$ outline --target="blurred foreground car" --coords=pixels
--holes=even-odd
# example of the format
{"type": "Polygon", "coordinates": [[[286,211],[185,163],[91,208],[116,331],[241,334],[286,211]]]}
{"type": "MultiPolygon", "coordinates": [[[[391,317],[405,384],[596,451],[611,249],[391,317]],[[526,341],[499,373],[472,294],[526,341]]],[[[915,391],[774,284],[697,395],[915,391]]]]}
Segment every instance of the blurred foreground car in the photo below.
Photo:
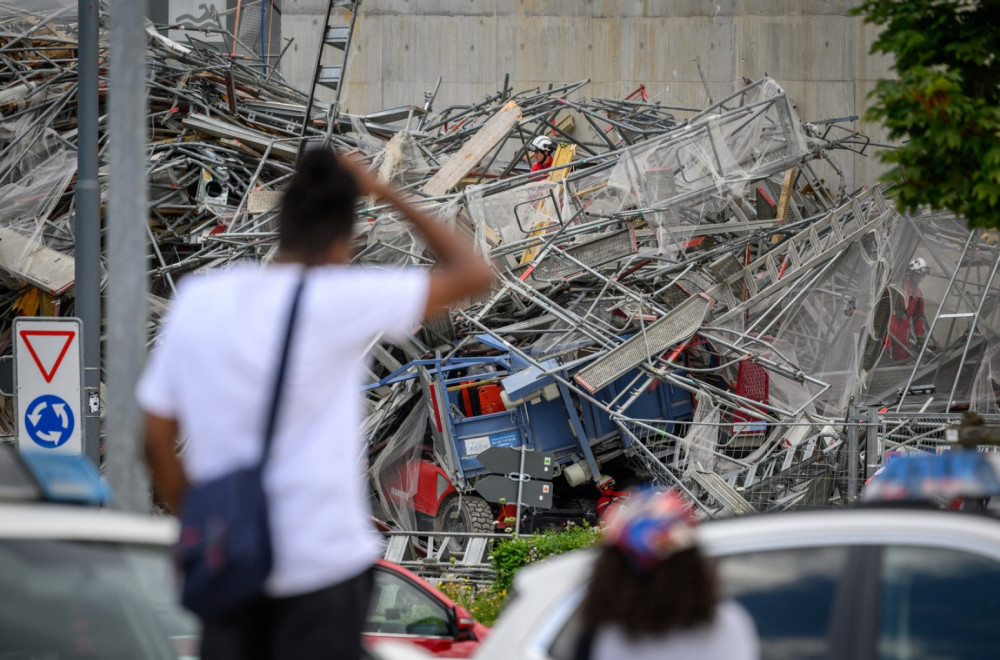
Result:
{"type": "MultiPolygon", "coordinates": [[[[56,660],[92,658],[98,660],[168,660],[198,658],[200,627],[196,619],[177,605],[175,574],[170,551],[179,530],[175,518],[131,514],[79,504],[101,504],[109,495],[92,465],[76,457],[59,457],[51,461],[20,457],[11,445],[0,445],[0,658],[7,660],[56,660]]],[[[402,635],[403,639],[368,647],[365,657],[374,660],[417,660],[434,656],[402,635]]],[[[462,619],[468,614],[441,595],[435,603],[460,638],[468,628],[470,640],[486,629],[462,619]]],[[[381,565],[378,570],[425,586],[431,595],[437,591],[404,569],[381,565]]],[[[402,590],[378,578],[376,583],[402,594],[402,590]]],[[[425,631],[424,624],[413,624],[419,633],[425,631]]]]}
{"type": "MultiPolygon", "coordinates": [[[[904,660],[975,660],[1000,657],[1000,521],[988,515],[930,509],[862,508],[770,514],[704,523],[698,531],[704,549],[716,560],[723,592],[743,604],[756,622],[763,659],[904,660]]],[[[595,554],[586,550],[523,569],[515,578],[514,597],[475,658],[485,659],[518,658],[572,660],[580,632],[577,613],[595,554]]]]}
{"type": "Polygon", "coordinates": [[[37,659],[89,658],[130,660],[187,657],[197,649],[196,621],[175,605],[174,574],[168,551],[178,532],[173,519],[128,514],[90,506],[73,506],[52,501],[98,504],[108,496],[93,465],[76,456],[21,458],[11,445],[0,445],[0,658],[37,659]]]}
{"type": "Polygon", "coordinates": [[[404,641],[419,646],[439,657],[470,657],[479,647],[489,630],[473,618],[465,608],[457,605],[437,589],[407,569],[387,561],[379,560],[376,565],[372,605],[365,629],[365,639],[378,650],[384,640],[404,641]]]}

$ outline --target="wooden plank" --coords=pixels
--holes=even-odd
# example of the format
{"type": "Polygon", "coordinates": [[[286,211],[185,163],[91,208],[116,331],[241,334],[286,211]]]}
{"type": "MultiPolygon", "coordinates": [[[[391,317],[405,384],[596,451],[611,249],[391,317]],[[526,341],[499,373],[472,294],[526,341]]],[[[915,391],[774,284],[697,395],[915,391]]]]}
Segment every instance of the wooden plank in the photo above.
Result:
{"type": "Polygon", "coordinates": [[[45,292],[54,295],[61,295],[73,286],[75,279],[75,262],[74,258],[47,247],[36,241],[24,236],[9,228],[0,228],[0,268],[19,279],[24,280],[45,292]]]}
{"type": "Polygon", "coordinates": [[[793,184],[797,170],[793,167],[786,172],[783,182],[778,204],[776,216],[779,224],[783,224],[786,218],[791,198],[793,184]]]}
{"type": "Polygon", "coordinates": [[[515,101],[510,101],[484,124],[474,136],[468,140],[456,154],[452,155],[440,170],[424,184],[422,190],[427,196],[435,197],[445,194],[462,180],[510,131],[521,117],[521,110],[515,101]]]}
{"type": "MultiPolygon", "coordinates": [[[[572,162],[576,157],[576,145],[564,145],[560,144],[554,156],[552,167],[566,165],[572,162]]],[[[565,179],[569,173],[571,168],[563,168],[563,169],[552,171],[547,178],[551,182],[559,182],[565,179]]]]}
{"type": "MultiPolygon", "coordinates": [[[[776,212],[776,220],[779,225],[783,225],[787,214],[793,190],[793,185],[797,171],[796,167],[792,167],[786,172],[784,177],[776,212]]],[[[771,243],[776,243],[783,239],[783,234],[776,234],[771,237],[771,243]]]]}

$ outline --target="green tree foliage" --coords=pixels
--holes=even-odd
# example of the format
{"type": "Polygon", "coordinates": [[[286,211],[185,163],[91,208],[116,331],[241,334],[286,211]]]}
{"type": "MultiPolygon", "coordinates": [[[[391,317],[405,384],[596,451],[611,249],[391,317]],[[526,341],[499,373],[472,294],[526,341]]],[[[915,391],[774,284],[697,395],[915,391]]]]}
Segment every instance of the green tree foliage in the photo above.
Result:
{"type": "Polygon", "coordinates": [[[897,79],[880,81],[871,95],[873,102],[865,118],[884,123],[891,139],[904,141],[900,148],[882,153],[882,160],[893,166],[882,179],[897,185],[892,190],[900,209],[913,212],[922,205],[951,210],[976,226],[1000,227],[1000,0],[865,0],[853,13],[865,16],[865,22],[884,27],[870,51],[894,57],[897,79]]]}

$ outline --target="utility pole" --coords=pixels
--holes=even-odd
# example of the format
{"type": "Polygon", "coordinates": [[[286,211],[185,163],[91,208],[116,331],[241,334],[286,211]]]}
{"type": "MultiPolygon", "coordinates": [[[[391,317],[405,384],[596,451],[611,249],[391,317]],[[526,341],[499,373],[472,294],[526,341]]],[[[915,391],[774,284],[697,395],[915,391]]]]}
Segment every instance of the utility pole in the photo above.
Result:
{"type": "Polygon", "coordinates": [[[135,387],[145,359],[147,338],[146,226],[148,222],[146,166],[146,36],[144,22],[147,4],[145,0],[112,0],[111,7],[109,143],[110,153],[108,235],[108,290],[107,309],[108,344],[108,407],[106,440],[107,474],[113,490],[116,508],[142,512],[150,510],[149,478],[141,450],[142,420],[135,394],[135,387]]]}
{"type": "Polygon", "coordinates": [[[78,0],[78,119],[77,183],[75,189],[75,310],[82,323],[82,338],[84,381],[84,417],[82,426],[84,454],[92,460],[95,466],[100,466],[100,405],[99,401],[101,316],[100,281],[101,236],[100,195],[98,176],[99,53],[98,0],[78,0]]]}

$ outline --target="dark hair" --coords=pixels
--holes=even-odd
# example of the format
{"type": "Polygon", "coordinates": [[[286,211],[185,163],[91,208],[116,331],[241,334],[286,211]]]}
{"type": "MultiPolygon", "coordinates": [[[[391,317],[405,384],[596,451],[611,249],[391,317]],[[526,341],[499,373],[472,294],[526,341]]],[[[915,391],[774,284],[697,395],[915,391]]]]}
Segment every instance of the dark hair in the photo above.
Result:
{"type": "Polygon", "coordinates": [[[614,547],[603,547],[598,557],[582,607],[583,622],[586,629],[594,630],[603,625],[616,624],[630,637],[662,635],[672,630],[691,628],[713,620],[718,599],[714,569],[697,548],[689,548],[672,555],[648,572],[636,571],[621,551],[614,547]]]}
{"type": "Polygon", "coordinates": [[[333,150],[327,147],[309,149],[300,158],[296,171],[284,192],[279,218],[279,239],[282,250],[307,258],[314,257],[324,253],[334,241],[351,238],[353,232],[355,206],[359,193],[359,188],[353,176],[341,166],[333,150]]]}

